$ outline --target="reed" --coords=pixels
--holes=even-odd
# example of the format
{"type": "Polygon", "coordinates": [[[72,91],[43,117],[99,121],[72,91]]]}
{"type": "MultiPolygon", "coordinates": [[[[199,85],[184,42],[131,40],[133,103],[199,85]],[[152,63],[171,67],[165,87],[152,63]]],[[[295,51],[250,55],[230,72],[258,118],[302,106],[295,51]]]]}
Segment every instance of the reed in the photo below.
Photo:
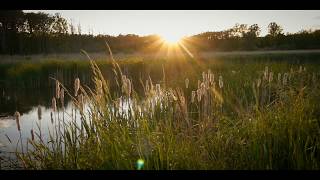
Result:
{"type": "MultiPolygon", "coordinates": [[[[71,99],[74,110],[72,115],[65,119],[61,131],[56,131],[57,135],[49,138],[49,143],[31,138],[31,144],[34,150],[19,154],[19,159],[25,164],[27,169],[164,169],[298,169],[320,169],[318,150],[320,146],[318,104],[320,92],[318,82],[318,74],[309,70],[304,71],[304,67],[282,65],[269,63],[242,67],[241,61],[237,66],[230,64],[234,68],[240,68],[233,71],[228,68],[218,67],[201,71],[192,77],[183,78],[174,86],[169,86],[168,71],[166,71],[166,79],[164,84],[150,76],[142,78],[140,82],[143,86],[142,97],[135,90],[136,85],[129,75],[125,75],[115,60],[113,61],[114,73],[114,78],[107,81],[104,77],[96,61],[89,58],[90,66],[94,75],[93,81],[95,85],[91,89],[77,78],[74,82],[74,91],[69,91],[59,82],[60,101],[64,96],[62,92],[71,99]],[[111,94],[110,83],[116,84],[118,91],[111,94]],[[306,77],[310,77],[308,81],[303,81],[306,77]],[[303,86],[299,85],[302,80],[303,86]],[[301,75],[297,75],[301,70],[301,75]]],[[[52,97],[52,118],[64,108],[57,111],[56,98],[52,97]]]]}

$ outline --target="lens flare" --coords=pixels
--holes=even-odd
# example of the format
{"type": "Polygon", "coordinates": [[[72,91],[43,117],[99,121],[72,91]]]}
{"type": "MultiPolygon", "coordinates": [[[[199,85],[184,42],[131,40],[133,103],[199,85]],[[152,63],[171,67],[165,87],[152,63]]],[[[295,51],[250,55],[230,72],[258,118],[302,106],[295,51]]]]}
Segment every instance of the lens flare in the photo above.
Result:
{"type": "Polygon", "coordinates": [[[136,167],[138,171],[139,170],[143,169],[144,165],[144,160],[142,159],[138,159],[136,163],[136,167]]]}

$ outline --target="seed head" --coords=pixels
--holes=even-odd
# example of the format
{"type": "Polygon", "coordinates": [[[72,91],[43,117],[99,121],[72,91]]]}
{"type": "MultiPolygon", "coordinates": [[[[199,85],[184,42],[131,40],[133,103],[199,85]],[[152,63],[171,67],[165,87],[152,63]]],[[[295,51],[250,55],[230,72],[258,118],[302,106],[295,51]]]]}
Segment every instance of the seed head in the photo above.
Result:
{"type": "Polygon", "coordinates": [[[156,84],[156,92],[159,97],[161,93],[161,89],[160,84],[156,84]]]}
{"type": "Polygon", "coordinates": [[[42,118],[42,112],[40,104],[38,107],[38,120],[41,120],[42,118]]]}
{"type": "Polygon", "coordinates": [[[288,80],[288,73],[285,73],[283,77],[283,85],[286,85],[288,80]]]}
{"type": "Polygon", "coordinates": [[[302,68],[301,64],[299,68],[299,73],[302,73],[303,68],[302,68]]]}
{"type": "Polygon", "coordinates": [[[65,89],[61,88],[60,93],[60,99],[63,110],[64,108],[64,90],[65,89]]]}
{"type": "Polygon", "coordinates": [[[199,103],[201,100],[202,93],[201,89],[197,89],[197,99],[199,103]]]}
{"type": "Polygon", "coordinates": [[[223,83],[223,79],[221,75],[219,77],[219,86],[222,90],[224,84],[223,83]]]}
{"type": "Polygon", "coordinates": [[[185,80],[185,85],[188,90],[189,83],[189,79],[187,77],[185,80]]]}
{"type": "Polygon", "coordinates": [[[21,131],[20,124],[20,117],[21,119],[20,114],[17,110],[14,115],[16,120],[17,127],[18,131],[21,131]]]}
{"type": "Polygon", "coordinates": [[[206,79],[206,73],[204,72],[202,72],[202,76],[204,83],[206,79]]]}
{"type": "Polygon", "coordinates": [[[257,83],[257,87],[259,88],[261,84],[261,80],[262,79],[258,78],[257,83]]]}
{"type": "Polygon", "coordinates": [[[76,78],[74,84],[75,92],[75,96],[79,95],[78,94],[78,92],[80,88],[80,79],[78,78],[76,78]]]}
{"type": "Polygon", "coordinates": [[[281,81],[281,73],[278,73],[278,83],[282,82],[281,81]]]}
{"type": "Polygon", "coordinates": [[[54,96],[52,99],[52,108],[54,112],[58,110],[57,109],[56,100],[54,96]]]}
{"type": "Polygon", "coordinates": [[[192,91],[191,96],[191,101],[193,104],[195,99],[196,93],[196,91],[192,91]]]}
{"type": "Polygon", "coordinates": [[[60,84],[58,80],[56,80],[56,98],[59,99],[60,97],[60,84]]]}
{"type": "Polygon", "coordinates": [[[268,66],[266,66],[264,72],[264,80],[268,80],[268,66]]]}
{"type": "Polygon", "coordinates": [[[34,132],[32,128],[31,130],[31,138],[33,142],[34,140],[34,132]]]}
{"type": "Polygon", "coordinates": [[[52,125],[53,123],[53,112],[51,112],[50,114],[51,120],[52,125]]]}
{"type": "Polygon", "coordinates": [[[273,74],[272,70],[269,74],[269,79],[268,80],[270,84],[273,80],[273,74]]]}

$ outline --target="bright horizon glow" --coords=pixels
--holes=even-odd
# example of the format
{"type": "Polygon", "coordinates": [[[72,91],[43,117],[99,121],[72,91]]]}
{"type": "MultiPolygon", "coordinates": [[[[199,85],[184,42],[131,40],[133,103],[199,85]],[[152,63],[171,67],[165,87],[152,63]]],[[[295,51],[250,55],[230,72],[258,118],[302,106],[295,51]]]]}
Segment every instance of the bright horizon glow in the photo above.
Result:
{"type": "Polygon", "coordinates": [[[182,37],[176,34],[172,33],[171,34],[161,35],[160,36],[162,40],[164,40],[165,43],[169,45],[175,45],[179,43],[181,41],[182,37]]]}
{"type": "Polygon", "coordinates": [[[135,34],[140,36],[144,36],[154,34],[158,34],[167,38],[165,39],[176,41],[176,38],[171,38],[171,36],[180,37],[194,35],[204,32],[211,31],[220,31],[228,29],[232,27],[237,23],[250,25],[257,24],[261,27],[261,37],[267,34],[267,27],[270,22],[275,22],[282,26],[285,34],[286,32],[294,33],[304,29],[320,29],[320,10],[25,10],[25,12],[37,12],[39,11],[51,14],[59,13],[70,22],[71,20],[75,26],[81,24],[82,33],[88,34],[89,30],[93,35],[102,34],[117,36],[120,34],[135,34]]]}

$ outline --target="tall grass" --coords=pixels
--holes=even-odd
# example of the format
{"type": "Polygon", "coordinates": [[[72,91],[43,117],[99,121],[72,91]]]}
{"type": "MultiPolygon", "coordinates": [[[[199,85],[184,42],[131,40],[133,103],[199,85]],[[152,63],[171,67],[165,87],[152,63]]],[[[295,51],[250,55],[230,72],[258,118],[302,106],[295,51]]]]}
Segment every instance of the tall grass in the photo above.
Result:
{"type": "Polygon", "coordinates": [[[27,143],[33,147],[17,154],[18,158],[26,169],[152,169],[160,170],[183,169],[320,169],[320,156],[319,152],[320,144],[319,102],[320,98],[319,82],[319,74],[306,68],[292,67],[292,70],[286,66],[265,67],[260,71],[257,67],[243,68],[239,70],[231,70],[222,72],[218,69],[205,71],[201,74],[197,75],[198,79],[181,77],[181,84],[174,87],[167,83],[168,76],[164,76],[162,81],[156,82],[150,77],[140,80],[143,90],[143,96],[138,95],[131,77],[125,75],[115,60],[111,57],[114,76],[112,81],[105,79],[97,63],[88,56],[93,76],[94,88],[90,88],[76,79],[74,89],[68,89],[57,81],[56,86],[57,95],[53,99],[52,120],[57,126],[50,135],[49,140],[42,141],[41,137],[29,139],[27,143]],[[73,101],[73,113],[68,112],[58,103],[59,93],[62,89],[73,101]],[[110,83],[117,84],[117,89],[111,90],[110,83]]]}

